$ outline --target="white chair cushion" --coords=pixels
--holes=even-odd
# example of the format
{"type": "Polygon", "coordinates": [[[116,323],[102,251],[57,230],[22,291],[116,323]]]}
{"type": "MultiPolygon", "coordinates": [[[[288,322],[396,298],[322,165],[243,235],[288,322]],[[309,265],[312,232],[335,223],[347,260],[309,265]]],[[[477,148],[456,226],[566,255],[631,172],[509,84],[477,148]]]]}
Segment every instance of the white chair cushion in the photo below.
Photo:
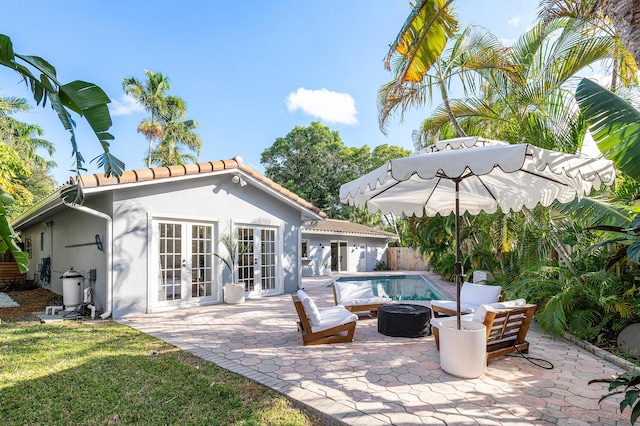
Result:
{"type": "Polygon", "coordinates": [[[310,320],[312,332],[317,332],[359,320],[356,314],[350,312],[342,306],[335,306],[324,309],[320,313],[321,320],[318,325],[314,325],[310,320]]]}
{"type": "Polygon", "coordinates": [[[375,296],[373,290],[371,280],[365,281],[352,281],[334,282],[337,300],[338,304],[343,304],[344,301],[358,299],[368,299],[375,296]]]}
{"type": "Polygon", "coordinates": [[[480,305],[474,314],[472,321],[476,322],[483,323],[487,312],[491,310],[496,310],[525,305],[527,301],[524,299],[517,299],[509,301],[480,305]]]}
{"type": "Polygon", "coordinates": [[[304,308],[306,314],[313,329],[314,326],[320,326],[322,321],[320,312],[317,307],[314,301],[302,290],[298,290],[297,294],[304,308]]]}
{"type": "Polygon", "coordinates": [[[501,286],[494,286],[464,282],[461,291],[461,295],[460,297],[461,303],[479,306],[480,305],[498,302],[502,290],[501,286]]]}

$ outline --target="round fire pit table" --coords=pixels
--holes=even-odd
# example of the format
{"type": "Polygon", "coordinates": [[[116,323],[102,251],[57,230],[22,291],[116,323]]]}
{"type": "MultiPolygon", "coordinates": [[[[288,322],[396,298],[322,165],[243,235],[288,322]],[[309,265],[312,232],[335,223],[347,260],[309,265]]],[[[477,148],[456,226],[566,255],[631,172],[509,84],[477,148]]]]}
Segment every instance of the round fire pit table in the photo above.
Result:
{"type": "Polygon", "coordinates": [[[378,320],[378,332],[384,335],[395,337],[408,337],[413,338],[431,335],[431,327],[430,323],[431,315],[431,311],[429,307],[421,305],[409,304],[388,304],[378,308],[377,314],[378,320]]]}

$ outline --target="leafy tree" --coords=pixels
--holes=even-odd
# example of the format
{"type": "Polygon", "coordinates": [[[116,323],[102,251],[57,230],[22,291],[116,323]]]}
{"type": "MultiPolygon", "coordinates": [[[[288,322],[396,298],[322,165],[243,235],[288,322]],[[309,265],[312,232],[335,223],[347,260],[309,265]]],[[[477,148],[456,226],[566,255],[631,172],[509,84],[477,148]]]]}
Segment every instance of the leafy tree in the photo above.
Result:
{"type": "MultiPolygon", "coordinates": [[[[121,175],[125,164],[110,153],[109,144],[113,137],[108,131],[112,123],[107,104],[111,101],[103,90],[94,84],[78,80],[64,84],[59,81],[54,67],[41,57],[15,53],[11,39],[7,36],[0,33],[0,65],[16,71],[23,79],[28,89],[30,89],[37,104],[44,107],[48,102],[56,113],[64,128],[71,133],[72,152],[76,159],[76,173],[84,169],[84,159],[79,151],[74,129],[76,125],[70,112],[75,112],[86,119],[99,141],[103,149],[103,153],[94,159],[99,167],[103,167],[106,176],[121,175]]],[[[0,188],[0,252],[4,252],[9,248],[21,271],[26,271],[28,266],[28,257],[17,246],[14,232],[8,221],[6,206],[14,202],[13,198],[0,188]]]]}
{"type": "Polygon", "coordinates": [[[297,126],[284,137],[277,138],[273,145],[262,152],[261,157],[261,162],[265,167],[265,175],[269,178],[324,210],[332,217],[340,208],[339,195],[339,188],[348,173],[348,166],[344,155],[346,149],[337,131],[332,131],[327,127],[318,122],[313,122],[307,127],[297,126]]]}
{"type": "MultiPolygon", "coordinates": [[[[18,111],[29,111],[29,106],[25,99],[15,98],[0,98],[0,141],[13,150],[23,161],[24,173],[15,173],[10,184],[22,186],[29,194],[20,196],[15,194],[16,202],[7,209],[10,217],[14,217],[19,214],[30,205],[33,199],[39,199],[51,193],[56,187],[56,183],[49,174],[50,167],[55,166],[55,162],[47,161],[37,153],[37,149],[44,149],[51,156],[54,152],[54,147],[52,143],[42,138],[43,130],[38,126],[17,121],[10,115],[18,111]]],[[[6,185],[1,187],[7,189],[6,185]]]]}
{"type": "Polygon", "coordinates": [[[341,205],[339,198],[339,189],[341,185],[358,177],[380,166],[390,159],[408,155],[409,151],[399,147],[384,145],[374,148],[373,153],[367,145],[360,147],[346,147],[340,138],[339,134],[318,122],[313,122],[307,127],[297,126],[283,138],[277,138],[273,145],[262,152],[261,161],[265,168],[265,175],[269,178],[321,208],[332,218],[359,218],[368,223],[380,222],[365,215],[353,213],[352,207],[341,205]]]}
{"type": "Polygon", "coordinates": [[[148,152],[146,160],[148,168],[152,165],[164,166],[182,164],[186,161],[195,161],[196,157],[182,152],[183,146],[199,154],[201,146],[201,140],[194,132],[198,125],[197,121],[191,120],[182,121],[186,114],[186,104],[183,99],[169,95],[170,85],[169,79],[161,73],[144,70],[146,81],[141,81],[132,76],[123,80],[123,89],[127,95],[133,96],[150,114],[149,118],[142,121],[138,128],[138,132],[144,134],[149,142],[148,152]],[[155,141],[159,144],[154,148],[155,141]]]}

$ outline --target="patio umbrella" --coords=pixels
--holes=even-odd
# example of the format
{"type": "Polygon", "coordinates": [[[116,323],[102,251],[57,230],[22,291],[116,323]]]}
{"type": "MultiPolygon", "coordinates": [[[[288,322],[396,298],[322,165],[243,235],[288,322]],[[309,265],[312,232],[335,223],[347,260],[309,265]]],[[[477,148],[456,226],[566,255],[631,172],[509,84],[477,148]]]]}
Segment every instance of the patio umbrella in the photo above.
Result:
{"type": "Polygon", "coordinates": [[[457,325],[460,330],[460,292],[462,277],[460,258],[459,218],[465,211],[475,215],[481,211],[493,214],[499,206],[503,212],[534,208],[538,203],[546,207],[556,201],[566,203],[590,193],[593,188],[598,189],[603,185],[612,185],[615,179],[615,170],[612,161],[570,154],[544,149],[528,144],[512,144],[474,136],[440,141],[407,157],[395,159],[375,170],[341,186],[340,198],[343,203],[385,214],[427,216],[455,214],[456,262],[455,270],[457,293],[457,325]]]}

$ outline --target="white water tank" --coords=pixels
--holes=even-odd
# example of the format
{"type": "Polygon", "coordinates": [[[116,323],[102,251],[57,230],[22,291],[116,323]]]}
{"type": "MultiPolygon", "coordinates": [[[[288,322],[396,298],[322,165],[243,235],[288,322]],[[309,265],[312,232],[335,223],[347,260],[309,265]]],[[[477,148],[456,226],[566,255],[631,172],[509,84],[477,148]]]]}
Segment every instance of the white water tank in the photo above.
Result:
{"type": "Polygon", "coordinates": [[[78,272],[72,269],[71,269],[63,273],[62,277],[63,291],[63,303],[66,311],[73,311],[82,301],[82,282],[83,276],[78,272]]]}

